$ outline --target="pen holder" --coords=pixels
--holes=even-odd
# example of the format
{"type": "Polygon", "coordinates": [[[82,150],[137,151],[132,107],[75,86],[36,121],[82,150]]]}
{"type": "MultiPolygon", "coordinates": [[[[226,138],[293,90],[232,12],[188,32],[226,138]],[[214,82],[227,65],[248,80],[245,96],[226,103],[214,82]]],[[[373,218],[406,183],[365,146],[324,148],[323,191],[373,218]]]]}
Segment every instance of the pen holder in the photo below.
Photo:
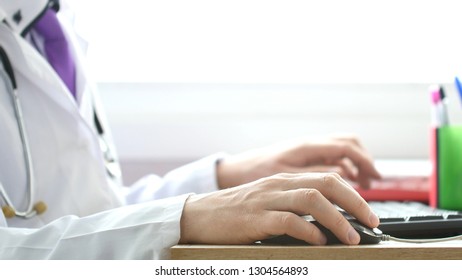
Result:
{"type": "Polygon", "coordinates": [[[432,172],[430,180],[430,194],[429,201],[431,206],[437,208],[453,210],[462,210],[462,125],[448,125],[444,126],[431,128],[430,143],[430,157],[432,164],[432,172]]]}

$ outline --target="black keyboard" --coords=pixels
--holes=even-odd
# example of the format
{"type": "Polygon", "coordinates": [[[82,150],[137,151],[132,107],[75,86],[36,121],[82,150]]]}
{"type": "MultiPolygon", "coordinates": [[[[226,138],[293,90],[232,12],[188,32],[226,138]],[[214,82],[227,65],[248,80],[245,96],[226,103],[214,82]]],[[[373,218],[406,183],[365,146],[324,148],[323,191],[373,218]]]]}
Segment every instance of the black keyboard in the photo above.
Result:
{"type": "Polygon", "coordinates": [[[438,238],[458,235],[462,234],[462,212],[439,209],[435,209],[425,204],[418,202],[399,202],[391,201],[379,202],[373,201],[368,203],[380,219],[380,224],[378,228],[384,233],[394,237],[403,238],[438,238]]]}

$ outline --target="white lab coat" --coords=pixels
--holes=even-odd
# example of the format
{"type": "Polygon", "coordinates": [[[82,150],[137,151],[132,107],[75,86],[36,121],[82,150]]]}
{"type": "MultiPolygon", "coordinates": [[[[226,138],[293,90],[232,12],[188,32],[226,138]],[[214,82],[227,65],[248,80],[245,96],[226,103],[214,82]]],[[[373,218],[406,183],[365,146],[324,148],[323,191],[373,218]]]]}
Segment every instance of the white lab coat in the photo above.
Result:
{"type": "MultiPolygon", "coordinates": [[[[123,187],[107,174],[93,118],[93,107],[101,109],[94,89],[88,81],[77,48],[74,54],[77,59],[77,103],[59,77],[40,54],[23,38],[4,24],[0,24],[0,43],[6,52],[13,66],[18,86],[18,93],[22,107],[32,156],[33,170],[36,181],[34,201],[44,201],[49,209],[44,213],[29,219],[14,218],[6,219],[0,211],[0,259],[156,259],[168,257],[168,248],[177,243],[180,235],[180,219],[184,203],[190,193],[201,193],[216,190],[215,165],[221,154],[213,155],[173,171],[162,178],[155,175],[146,176],[132,187],[123,187]]],[[[0,78],[0,180],[13,203],[19,209],[27,208],[26,168],[13,105],[8,91],[9,81],[0,78]]],[[[105,137],[110,141],[110,133],[105,125],[105,137]]],[[[105,124],[104,114],[99,110],[98,114],[105,124]]],[[[69,39],[76,44],[74,37],[68,32],[69,39]]],[[[4,205],[0,198],[0,205],[4,205]]]]}

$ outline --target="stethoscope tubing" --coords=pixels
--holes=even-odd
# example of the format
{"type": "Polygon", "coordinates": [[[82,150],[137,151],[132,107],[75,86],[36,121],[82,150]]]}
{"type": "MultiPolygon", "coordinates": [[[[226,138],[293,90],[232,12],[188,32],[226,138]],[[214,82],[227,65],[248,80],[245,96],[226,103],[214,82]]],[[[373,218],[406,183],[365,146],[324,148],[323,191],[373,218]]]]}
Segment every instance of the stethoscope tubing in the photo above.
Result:
{"type": "Polygon", "coordinates": [[[6,203],[10,207],[14,210],[15,215],[22,218],[29,218],[34,216],[38,213],[34,209],[33,201],[35,185],[35,180],[33,170],[32,158],[26,130],[25,128],[22,110],[17,90],[17,84],[11,63],[4,49],[0,45],[0,56],[5,72],[1,73],[3,79],[12,81],[9,83],[5,83],[7,90],[10,94],[12,100],[22,146],[23,148],[24,158],[27,175],[27,193],[28,191],[27,199],[28,199],[26,211],[18,211],[13,205],[1,183],[0,184],[0,193],[2,198],[6,203]],[[8,75],[8,77],[4,76],[8,75]]]}

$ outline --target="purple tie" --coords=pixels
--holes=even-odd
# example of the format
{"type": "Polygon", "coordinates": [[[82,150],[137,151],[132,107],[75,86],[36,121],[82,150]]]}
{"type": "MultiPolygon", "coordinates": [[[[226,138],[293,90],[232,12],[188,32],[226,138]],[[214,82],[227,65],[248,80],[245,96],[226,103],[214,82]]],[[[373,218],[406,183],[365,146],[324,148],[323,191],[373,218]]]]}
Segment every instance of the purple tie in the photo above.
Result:
{"type": "Polygon", "coordinates": [[[69,45],[54,10],[48,9],[38,21],[34,24],[34,30],[44,37],[44,49],[46,57],[51,66],[52,66],[75,98],[76,87],[75,89],[75,66],[70,49],[69,45]]]}

